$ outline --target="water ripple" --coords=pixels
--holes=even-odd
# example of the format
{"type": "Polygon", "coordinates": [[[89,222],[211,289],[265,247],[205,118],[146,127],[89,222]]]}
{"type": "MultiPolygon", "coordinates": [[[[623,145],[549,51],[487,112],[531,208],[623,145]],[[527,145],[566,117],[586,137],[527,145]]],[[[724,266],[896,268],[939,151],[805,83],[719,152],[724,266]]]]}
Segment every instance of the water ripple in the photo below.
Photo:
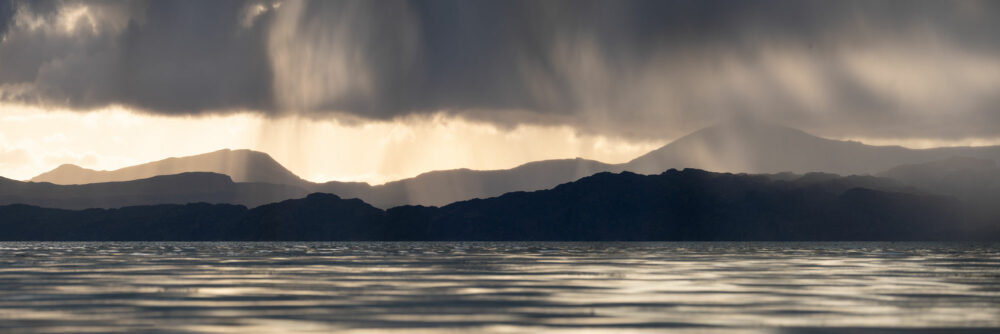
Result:
{"type": "Polygon", "coordinates": [[[583,330],[626,332],[785,332],[789,333],[930,331],[979,332],[1000,330],[1000,245],[932,243],[453,243],[88,243],[0,242],[0,331],[33,333],[64,332],[386,332],[579,332],[583,330]]]}

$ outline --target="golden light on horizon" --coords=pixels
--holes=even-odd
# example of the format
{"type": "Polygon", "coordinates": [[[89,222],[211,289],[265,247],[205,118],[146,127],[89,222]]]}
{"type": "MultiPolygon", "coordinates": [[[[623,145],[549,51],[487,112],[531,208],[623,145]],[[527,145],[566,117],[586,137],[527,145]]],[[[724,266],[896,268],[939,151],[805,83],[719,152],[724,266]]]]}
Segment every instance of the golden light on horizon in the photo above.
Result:
{"type": "Polygon", "coordinates": [[[311,181],[359,181],[377,184],[418,175],[428,171],[461,168],[488,170],[511,168],[531,161],[580,157],[612,163],[625,162],[665,144],[660,140],[635,140],[580,133],[570,126],[523,125],[507,128],[441,114],[400,120],[347,123],[329,119],[313,119],[294,116],[269,118],[248,112],[219,115],[193,116],[162,116],[135,112],[119,106],[84,112],[76,112],[63,109],[47,110],[38,107],[4,104],[0,109],[0,176],[25,180],[65,163],[98,170],[111,170],[166,158],[199,154],[221,149],[252,149],[267,153],[294,173],[311,181]]]}

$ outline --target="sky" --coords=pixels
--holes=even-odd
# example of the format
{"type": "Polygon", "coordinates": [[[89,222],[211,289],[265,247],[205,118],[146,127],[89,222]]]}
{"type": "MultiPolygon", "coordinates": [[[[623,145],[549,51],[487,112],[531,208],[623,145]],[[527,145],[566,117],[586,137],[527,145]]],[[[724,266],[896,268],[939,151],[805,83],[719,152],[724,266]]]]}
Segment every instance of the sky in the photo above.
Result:
{"type": "Polygon", "coordinates": [[[226,148],[248,148],[267,152],[298,175],[314,181],[345,180],[379,183],[442,168],[497,169],[541,159],[582,157],[614,163],[627,161],[692,131],[732,117],[750,117],[783,124],[829,138],[918,147],[1000,144],[1000,21],[1000,1],[978,1],[256,1],[0,1],[0,176],[24,180],[66,162],[100,170],[226,148]]]}

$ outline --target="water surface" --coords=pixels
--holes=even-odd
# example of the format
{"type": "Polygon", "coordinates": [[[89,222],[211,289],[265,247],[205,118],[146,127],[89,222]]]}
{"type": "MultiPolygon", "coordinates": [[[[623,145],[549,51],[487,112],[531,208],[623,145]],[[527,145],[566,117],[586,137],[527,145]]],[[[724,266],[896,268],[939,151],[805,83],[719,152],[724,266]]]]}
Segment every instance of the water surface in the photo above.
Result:
{"type": "Polygon", "coordinates": [[[1000,245],[957,243],[396,243],[126,243],[0,242],[0,332],[244,332],[480,332],[521,333],[552,332],[782,332],[996,332],[1000,327],[1000,245]]]}

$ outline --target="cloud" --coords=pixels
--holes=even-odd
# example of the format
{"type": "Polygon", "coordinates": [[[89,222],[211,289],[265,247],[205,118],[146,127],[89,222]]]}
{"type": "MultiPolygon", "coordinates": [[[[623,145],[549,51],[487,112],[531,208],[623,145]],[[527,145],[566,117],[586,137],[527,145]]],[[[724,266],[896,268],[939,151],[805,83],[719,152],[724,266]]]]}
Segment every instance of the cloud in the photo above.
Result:
{"type": "Polygon", "coordinates": [[[127,105],[153,112],[171,114],[195,114],[213,110],[246,109],[269,110],[271,73],[262,36],[263,25],[246,28],[240,25],[244,2],[230,1],[195,2],[191,1],[114,2],[66,2],[56,3],[51,10],[39,10],[27,5],[35,2],[14,3],[17,12],[0,48],[0,97],[8,101],[92,109],[114,104],[127,105]]]}
{"type": "Polygon", "coordinates": [[[115,104],[167,115],[253,111],[267,115],[300,115],[381,120],[446,113],[508,127],[523,123],[568,124],[582,131],[652,138],[670,138],[723,118],[751,115],[834,136],[957,138],[1000,135],[1000,32],[1000,3],[988,1],[522,1],[292,1],[0,2],[0,101],[56,106],[87,110],[115,104]]]}
{"type": "Polygon", "coordinates": [[[580,134],[569,126],[548,126],[524,125],[507,129],[443,114],[427,117],[414,116],[390,121],[371,121],[362,125],[295,116],[271,118],[258,114],[242,113],[196,117],[167,117],[151,114],[138,114],[119,107],[107,108],[85,113],[67,110],[45,110],[39,107],[0,104],[0,177],[28,179],[66,163],[99,170],[111,170],[166,158],[194,155],[225,148],[239,149],[244,148],[266,152],[295,174],[313,181],[345,180],[370,182],[374,184],[415,176],[428,171],[460,168],[483,169],[506,169],[531,161],[580,157],[621,164],[662,145],[663,141],[639,141],[609,136],[580,134]]]}
{"type": "Polygon", "coordinates": [[[31,158],[27,151],[23,149],[2,149],[0,152],[0,168],[8,168],[11,166],[17,166],[29,163],[31,158]]]}
{"type": "Polygon", "coordinates": [[[4,36],[8,27],[14,13],[14,9],[12,1],[7,0],[3,0],[5,1],[0,1],[0,36],[4,36]]]}

